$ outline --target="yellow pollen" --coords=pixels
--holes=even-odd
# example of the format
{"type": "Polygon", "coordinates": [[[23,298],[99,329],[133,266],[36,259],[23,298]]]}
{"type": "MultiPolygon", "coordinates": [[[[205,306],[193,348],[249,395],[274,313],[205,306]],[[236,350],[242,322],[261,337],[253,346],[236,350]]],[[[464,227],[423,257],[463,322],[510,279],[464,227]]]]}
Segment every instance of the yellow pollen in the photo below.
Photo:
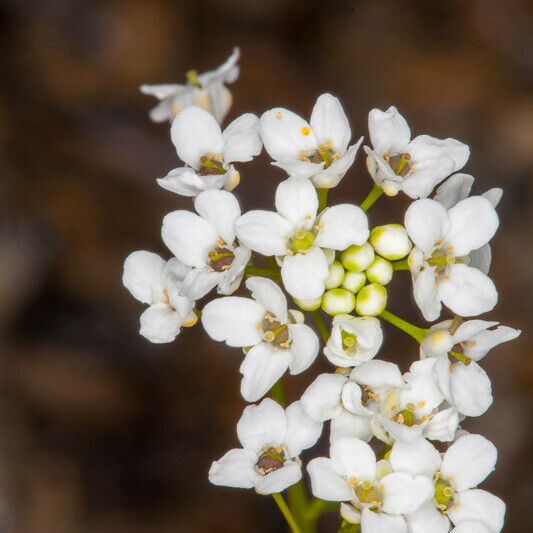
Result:
{"type": "Polygon", "coordinates": [[[281,112],[279,111],[278,110],[275,114],[275,118],[278,120],[281,120],[282,116],[281,112]]]}
{"type": "Polygon", "coordinates": [[[453,246],[452,245],[448,245],[447,248],[447,249],[450,253],[453,249],[453,246]]]}
{"type": "Polygon", "coordinates": [[[309,161],[309,158],[306,152],[305,151],[301,151],[299,154],[299,159],[303,161],[309,161]]]}
{"type": "Polygon", "coordinates": [[[309,127],[305,126],[306,127],[302,127],[301,130],[302,135],[307,136],[311,133],[311,131],[309,127]]]}
{"type": "Polygon", "coordinates": [[[333,141],[330,139],[329,138],[325,145],[328,148],[333,148],[333,141]]]}
{"type": "Polygon", "coordinates": [[[422,400],[423,401],[418,402],[417,405],[419,408],[423,408],[426,402],[422,400]]]}
{"type": "Polygon", "coordinates": [[[447,275],[446,275],[442,278],[446,281],[449,280],[449,276],[447,275]]]}
{"type": "Polygon", "coordinates": [[[472,347],[476,346],[476,341],[467,341],[466,344],[468,347],[472,347]]]}

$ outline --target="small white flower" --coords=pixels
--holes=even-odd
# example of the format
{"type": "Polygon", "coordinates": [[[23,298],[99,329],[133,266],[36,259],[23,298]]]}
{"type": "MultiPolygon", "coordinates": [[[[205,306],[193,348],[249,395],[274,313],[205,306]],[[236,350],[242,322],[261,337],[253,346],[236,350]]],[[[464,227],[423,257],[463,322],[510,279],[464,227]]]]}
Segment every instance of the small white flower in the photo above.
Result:
{"type": "Polygon", "coordinates": [[[483,246],[494,236],[499,224],[498,215],[490,202],[483,197],[475,196],[462,200],[447,211],[437,200],[426,199],[415,201],[409,207],[405,215],[405,227],[415,246],[409,257],[409,264],[414,280],[414,297],[426,320],[431,321],[435,320],[440,316],[442,303],[459,316],[474,316],[491,310],[497,303],[498,295],[493,282],[481,271],[468,265],[470,252],[483,246]]]}
{"type": "Polygon", "coordinates": [[[331,188],[337,185],[352,165],[363,138],[361,137],[357,143],[348,147],[351,136],[350,125],[339,100],[330,94],[321,94],[315,103],[309,123],[291,111],[283,108],[274,108],[264,113],[260,120],[260,129],[265,149],[274,160],[273,164],[283,169],[291,176],[302,178],[311,178],[317,188],[331,188]]]}
{"type": "Polygon", "coordinates": [[[254,488],[258,494],[268,494],[281,492],[301,479],[301,462],[298,456],[302,451],[314,445],[322,433],[322,424],[311,419],[304,413],[299,402],[294,402],[285,410],[273,400],[266,398],[258,405],[252,405],[245,408],[242,416],[237,425],[237,435],[242,448],[232,449],[217,461],[213,462],[209,472],[209,479],[212,484],[240,488],[254,488]]]}
{"type": "Polygon", "coordinates": [[[425,135],[420,135],[411,140],[411,131],[405,119],[393,105],[385,112],[378,109],[371,110],[369,114],[368,126],[373,149],[365,146],[365,150],[368,155],[367,164],[369,172],[376,183],[381,186],[387,195],[394,196],[401,190],[411,198],[423,198],[428,196],[436,185],[452,173],[461,169],[466,163],[469,157],[469,147],[454,139],[448,138],[443,140],[425,135]]]}
{"type": "Polygon", "coordinates": [[[278,256],[282,261],[281,274],[284,286],[291,296],[300,300],[311,300],[321,297],[325,289],[325,282],[329,274],[329,263],[333,261],[333,254],[329,254],[331,261],[326,255],[326,249],[343,250],[351,244],[362,244],[368,239],[369,233],[367,216],[359,207],[349,204],[342,204],[327,208],[317,218],[318,202],[316,190],[308,180],[291,178],[279,184],[276,191],[275,204],[278,212],[260,210],[248,211],[236,221],[236,230],[239,241],[252,250],[267,256],[278,256]]]}
{"type": "Polygon", "coordinates": [[[291,374],[298,374],[307,369],[316,358],[319,348],[319,341],[315,332],[303,323],[303,315],[296,311],[288,313],[286,298],[279,286],[268,278],[252,277],[246,281],[246,286],[252,293],[253,299],[240,297],[219,298],[208,303],[204,308],[202,314],[202,323],[209,336],[218,341],[225,341],[229,346],[246,347],[246,356],[240,368],[242,374],[241,393],[245,400],[250,402],[255,401],[267,393],[280,377],[289,369],[291,374]]]}
{"type": "Polygon", "coordinates": [[[437,358],[437,362],[434,367],[434,372],[440,388],[449,403],[456,406],[459,413],[468,416],[481,416],[492,404],[491,382],[484,370],[477,364],[491,349],[499,344],[515,339],[520,335],[521,331],[505,326],[499,326],[497,322],[491,322],[480,320],[473,320],[462,322],[458,318],[433,325],[420,345],[421,358],[437,358]]]}
{"type": "Polygon", "coordinates": [[[252,253],[246,247],[235,245],[235,222],[241,212],[237,199],[229,192],[217,190],[208,190],[198,195],[193,202],[198,215],[184,209],[169,213],[163,218],[162,235],[163,241],[173,254],[183,263],[193,268],[183,281],[183,293],[194,299],[199,299],[217,285],[219,294],[232,294],[239,286],[243,276],[245,267],[252,253]]]}
{"type": "Polygon", "coordinates": [[[164,178],[157,180],[158,184],[165,189],[184,196],[195,196],[204,190],[225,188],[232,191],[240,182],[240,175],[231,163],[249,161],[261,152],[262,144],[259,135],[258,117],[250,113],[243,114],[228,125],[223,132],[211,114],[197,106],[190,106],[179,114],[173,121],[171,129],[171,137],[179,158],[188,165],[171,170],[164,178]]]}
{"type": "Polygon", "coordinates": [[[193,70],[187,72],[187,85],[177,84],[143,85],[139,89],[145,94],[155,96],[160,102],[150,112],[150,118],[155,122],[162,122],[173,119],[181,110],[189,106],[194,105],[201,107],[213,114],[217,121],[221,123],[232,105],[232,96],[230,91],[226,88],[225,84],[231,84],[237,80],[239,73],[238,61],[240,56],[240,48],[234,48],[232,53],[225,63],[213,71],[209,71],[199,75],[193,70]]]}
{"type": "Polygon", "coordinates": [[[146,251],[137,251],[130,254],[125,260],[124,265],[122,282],[134,297],[141,302],[149,305],[148,309],[143,312],[140,318],[140,334],[154,343],[165,343],[173,341],[180,331],[181,326],[192,326],[198,320],[193,310],[195,302],[189,298],[180,295],[183,280],[191,269],[174,258],[167,262],[156,254],[146,251]]]}
{"type": "Polygon", "coordinates": [[[334,317],[332,324],[332,328],[331,335],[324,350],[324,353],[330,362],[335,365],[341,367],[352,367],[373,359],[378,352],[383,341],[383,334],[380,321],[373,317],[354,317],[353,315],[341,314],[334,317]]]}
{"type": "Polygon", "coordinates": [[[505,504],[497,497],[483,490],[474,488],[480,483],[494,470],[498,452],[492,443],[480,435],[467,435],[460,438],[450,446],[443,456],[429,443],[423,439],[407,444],[398,442],[393,445],[390,456],[392,469],[400,469],[414,475],[423,474],[434,477],[434,499],[406,518],[411,533],[448,533],[451,521],[456,526],[457,531],[470,532],[485,531],[479,528],[470,530],[466,528],[466,524],[480,523],[486,527],[489,532],[496,533],[502,530],[505,511],[505,504]]]}
{"type": "Polygon", "coordinates": [[[376,511],[369,519],[372,524],[369,528],[362,524],[364,533],[377,533],[389,530],[380,526],[381,519],[387,522],[389,515],[412,514],[433,497],[433,485],[431,479],[424,475],[413,475],[407,472],[392,472],[387,461],[377,461],[372,448],[362,440],[355,438],[343,438],[333,442],[330,447],[330,458],[320,457],[309,462],[307,469],[311,478],[312,493],[317,497],[329,501],[352,502],[354,506],[364,513],[366,509],[376,511]]]}

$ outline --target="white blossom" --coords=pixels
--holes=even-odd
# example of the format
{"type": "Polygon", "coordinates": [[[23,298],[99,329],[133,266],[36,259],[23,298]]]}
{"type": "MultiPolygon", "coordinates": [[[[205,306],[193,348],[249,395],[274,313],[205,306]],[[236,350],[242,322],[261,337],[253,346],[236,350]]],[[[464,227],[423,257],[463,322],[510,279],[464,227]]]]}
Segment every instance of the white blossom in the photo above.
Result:
{"type": "Polygon", "coordinates": [[[190,106],[179,114],[174,120],[171,127],[171,138],[179,158],[187,165],[172,170],[163,178],[157,180],[158,184],[165,189],[184,196],[195,196],[204,190],[225,188],[232,191],[240,182],[240,174],[231,163],[249,161],[261,152],[262,144],[259,135],[258,117],[250,113],[243,114],[228,125],[222,133],[219,125],[210,113],[196,106],[190,106]]]}
{"type": "Polygon", "coordinates": [[[362,244],[368,239],[369,233],[367,216],[359,207],[349,204],[342,204],[327,208],[317,216],[318,202],[316,190],[308,180],[290,178],[277,186],[275,201],[277,212],[261,210],[248,211],[236,221],[236,230],[239,241],[252,250],[266,256],[277,256],[282,263],[281,274],[284,286],[291,296],[300,300],[312,300],[322,296],[329,273],[328,264],[333,261],[333,254],[328,261],[328,249],[343,250],[351,244],[362,244]]]}
{"type": "Polygon", "coordinates": [[[197,322],[197,318],[193,310],[195,302],[191,299],[180,294],[184,278],[191,269],[174,258],[167,262],[158,255],[147,251],[137,251],[130,254],[125,260],[122,281],[124,285],[136,299],[150,306],[142,314],[140,318],[140,334],[154,343],[165,343],[173,341],[179,333],[182,326],[190,326],[197,322]]]}
{"type": "Polygon", "coordinates": [[[174,211],[166,215],[163,220],[162,233],[163,240],[172,253],[183,263],[191,267],[191,271],[183,279],[183,293],[194,299],[200,299],[217,285],[219,294],[232,294],[239,286],[250,257],[250,251],[245,247],[235,244],[235,221],[241,214],[240,207],[234,195],[226,191],[211,190],[200,193],[194,200],[194,206],[198,214],[183,210],[174,211]]]}
{"type": "Polygon", "coordinates": [[[321,94],[315,103],[309,123],[293,112],[283,108],[274,108],[264,113],[260,120],[260,129],[265,149],[274,160],[273,164],[283,169],[291,176],[311,179],[317,188],[331,188],[337,186],[354,161],[359,147],[362,142],[362,136],[356,144],[348,147],[351,137],[350,125],[339,100],[330,94],[321,94]]]}
{"type": "Polygon", "coordinates": [[[409,257],[409,265],[413,275],[415,300],[427,320],[435,320],[440,316],[442,303],[459,316],[472,316],[489,311],[496,305],[498,296],[494,283],[481,271],[468,265],[470,251],[478,249],[487,243],[495,233],[499,224],[498,215],[490,202],[483,197],[475,196],[460,201],[447,211],[437,200],[425,199],[412,202],[405,215],[405,226],[409,235],[415,246],[409,257]]]}
{"type": "Polygon", "coordinates": [[[291,374],[301,373],[311,365],[317,356],[319,348],[318,337],[312,329],[303,323],[303,314],[297,311],[288,311],[286,298],[279,286],[268,278],[252,277],[246,280],[246,287],[251,291],[253,299],[240,297],[226,297],[211,301],[203,308],[202,323],[209,336],[218,341],[225,341],[229,346],[246,347],[246,356],[240,368],[242,374],[241,393],[246,401],[255,401],[267,393],[280,377],[289,369],[291,374]]]}
{"type": "Polygon", "coordinates": [[[232,96],[230,91],[226,88],[225,84],[230,84],[236,81],[239,75],[239,67],[237,63],[241,54],[239,48],[234,48],[226,62],[213,71],[210,71],[200,74],[193,70],[187,72],[188,84],[175,84],[141,85],[140,90],[145,94],[152,95],[161,101],[150,111],[150,118],[155,122],[164,122],[172,119],[184,108],[194,105],[202,108],[213,114],[217,121],[221,123],[232,105],[232,96]]]}
{"type": "Polygon", "coordinates": [[[385,112],[378,109],[371,110],[369,114],[368,127],[373,149],[365,146],[368,170],[375,182],[382,187],[387,195],[394,196],[401,190],[413,199],[427,197],[438,183],[451,174],[461,169],[466,163],[469,157],[469,147],[454,139],[448,138],[443,140],[425,135],[420,135],[411,140],[411,131],[405,119],[393,105],[385,112]]]}
{"type": "Polygon", "coordinates": [[[266,397],[260,404],[246,407],[237,425],[237,435],[242,448],[236,448],[229,451],[220,459],[213,463],[209,471],[209,479],[212,484],[241,488],[254,488],[258,494],[268,494],[281,492],[301,479],[301,462],[299,458],[301,451],[313,446],[321,435],[322,424],[311,419],[305,414],[299,402],[294,402],[285,411],[278,403],[266,397]]]}

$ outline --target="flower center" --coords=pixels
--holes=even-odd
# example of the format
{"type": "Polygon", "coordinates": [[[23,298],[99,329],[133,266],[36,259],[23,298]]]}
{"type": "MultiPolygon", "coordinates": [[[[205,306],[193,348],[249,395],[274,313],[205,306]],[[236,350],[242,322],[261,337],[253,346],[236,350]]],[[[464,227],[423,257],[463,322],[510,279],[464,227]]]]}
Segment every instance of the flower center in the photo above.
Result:
{"type": "Polygon", "coordinates": [[[446,514],[449,510],[455,504],[454,498],[455,492],[452,487],[450,481],[441,477],[440,478],[440,472],[436,474],[436,478],[434,486],[435,488],[435,494],[434,498],[438,508],[442,513],[446,514]]]}
{"type": "Polygon", "coordinates": [[[332,163],[340,157],[340,154],[334,150],[333,143],[330,139],[327,143],[319,145],[317,148],[317,150],[309,155],[305,151],[300,153],[300,159],[304,161],[315,163],[324,163],[323,168],[326,169],[331,166],[332,163]]]}
{"type": "Polygon", "coordinates": [[[260,326],[263,332],[263,341],[270,343],[276,348],[281,348],[286,349],[290,347],[291,342],[289,338],[289,332],[287,324],[283,324],[270,314],[266,314],[260,326]]]}
{"type": "Polygon", "coordinates": [[[362,391],[361,402],[365,407],[368,405],[371,400],[376,401],[380,400],[379,399],[378,395],[372,391],[369,387],[365,385],[365,386],[362,387],[362,391]]]}
{"type": "Polygon", "coordinates": [[[200,166],[199,164],[198,174],[203,176],[208,175],[214,175],[223,174],[227,171],[222,167],[222,156],[210,154],[206,154],[200,157],[200,166]]]}
{"type": "Polygon", "coordinates": [[[402,424],[408,427],[412,426],[416,423],[416,419],[413,410],[415,406],[408,404],[404,409],[397,413],[395,417],[394,416],[394,421],[400,424],[402,424]]]}
{"type": "Polygon", "coordinates": [[[382,493],[378,485],[369,480],[359,481],[355,478],[353,478],[347,481],[352,487],[360,503],[368,505],[372,509],[379,509],[382,502],[382,493]]]}
{"type": "Polygon", "coordinates": [[[259,458],[256,464],[256,467],[259,473],[264,476],[270,473],[283,467],[285,460],[285,453],[282,447],[281,446],[274,448],[268,448],[259,458]]]}
{"type": "Polygon", "coordinates": [[[356,349],[357,341],[357,337],[355,334],[349,333],[341,329],[341,334],[343,349],[345,353],[355,353],[356,349]]]}
{"type": "Polygon", "coordinates": [[[313,244],[315,239],[315,235],[313,232],[302,229],[299,229],[294,236],[291,243],[291,248],[294,253],[299,253],[304,252],[310,249],[313,244]]]}
{"type": "Polygon", "coordinates": [[[411,169],[410,161],[411,159],[411,155],[407,153],[402,153],[393,156],[386,154],[383,156],[385,160],[389,165],[396,175],[404,177],[408,174],[411,169]]]}
{"type": "Polygon", "coordinates": [[[224,272],[230,268],[235,256],[232,251],[225,247],[225,243],[221,240],[219,240],[216,248],[208,252],[209,265],[212,271],[219,272],[224,272]]]}
{"type": "Polygon", "coordinates": [[[198,74],[197,70],[192,70],[186,71],[186,74],[187,84],[193,87],[199,88],[203,88],[202,87],[199,81],[198,74]]]}

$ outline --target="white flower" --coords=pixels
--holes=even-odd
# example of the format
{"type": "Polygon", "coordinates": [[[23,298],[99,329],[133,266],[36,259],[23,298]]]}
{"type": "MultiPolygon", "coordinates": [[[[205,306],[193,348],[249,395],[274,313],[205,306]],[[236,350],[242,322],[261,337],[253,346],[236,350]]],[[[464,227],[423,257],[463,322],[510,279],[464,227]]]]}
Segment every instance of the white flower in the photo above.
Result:
{"type": "Polygon", "coordinates": [[[183,281],[190,269],[174,258],[167,262],[155,253],[144,251],[137,251],[132,253],[125,259],[122,282],[134,297],[141,302],[149,305],[148,309],[143,312],[140,318],[140,334],[154,343],[165,343],[173,341],[180,331],[181,326],[192,326],[198,320],[193,310],[195,302],[189,298],[180,295],[183,281]]]}
{"type": "Polygon", "coordinates": [[[454,139],[448,138],[443,140],[425,135],[420,135],[411,140],[411,131],[405,119],[393,105],[385,112],[378,109],[371,110],[369,114],[368,126],[373,149],[365,146],[365,150],[368,155],[367,164],[369,172],[376,183],[381,186],[387,195],[394,196],[401,190],[411,198],[423,198],[428,196],[436,185],[452,173],[461,169],[466,163],[469,157],[469,147],[454,139]]]}
{"type": "Polygon", "coordinates": [[[224,341],[230,346],[247,347],[246,356],[240,368],[242,374],[241,393],[245,400],[250,402],[255,401],[267,393],[280,377],[289,369],[291,374],[298,374],[307,369],[316,358],[319,348],[319,340],[314,331],[303,323],[303,316],[301,312],[295,311],[288,313],[286,298],[279,286],[268,278],[252,277],[246,281],[246,286],[252,293],[253,299],[240,297],[229,297],[213,300],[204,307],[202,314],[202,323],[209,336],[218,341],[224,341]]]}
{"type": "Polygon", "coordinates": [[[209,71],[199,75],[193,70],[187,72],[187,85],[177,84],[143,85],[139,89],[145,94],[155,96],[160,102],[150,112],[150,118],[155,122],[162,122],[173,119],[181,110],[188,106],[195,105],[211,112],[218,122],[221,123],[232,105],[232,94],[225,86],[236,81],[239,74],[239,67],[237,63],[241,54],[239,48],[234,48],[232,53],[225,63],[213,71],[209,71]]]}
{"type": "Polygon", "coordinates": [[[274,108],[264,113],[260,120],[260,132],[266,150],[274,160],[273,164],[283,169],[291,176],[302,178],[311,178],[317,188],[331,188],[337,185],[352,165],[363,138],[361,137],[357,143],[348,147],[351,136],[351,129],[347,118],[338,99],[328,93],[320,95],[315,104],[309,123],[291,111],[283,108],[274,108]]]}
{"type": "Polygon", "coordinates": [[[355,438],[343,438],[333,442],[330,447],[330,458],[320,457],[309,462],[307,469],[311,478],[312,493],[317,497],[329,501],[352,502],[354,506],[365,513],[365,509],[376,511],[372,517],[367,517],[370,523],[366,528],[363,519],[363,533],[379,533],[390,530],[384,527],[388,520],[388,515],[412,514],[433,497],[434,488],[431,479],[424,475],[413,475],[407,472],[392,472],[387,461],[377,461],[372,448],[362,440],[355,438]],[[379,524],[383,520],[385,524],[379,524]]]}
{"type": "Polygon", "coordinates": [[[169,213],[163,218],[162,237],[168,249],[183,263],[193,268],[183,281],[183,293],[194,299],[199,299],[217,285],[219,294],[232,294],[239,286],[243,276],[245,267],[252,253],[246,248],[235,244],[235,221],[240,215],[240,207],[234,195],[226,191],[208,190],[198,195],[193,202],[198,215],[186,210],[180,210],[169,213]]]}
{"type": "Polygon", "coordinates": [[[247,113],[242,115],[229,124],[223,132],[211,114],[196,106],[191,106],[179,114],[172,123],[171,132],[172,141],[176,148],[178,157],[188,165],[171,170],[164,178],[157,180],[159,185],[165,189],[186,196],[195,196],[204,190],[224,188],[231,191],[239,184],[240,176],[231,163],[249,161],[261,152],[262,146],[259,134],[258,118],[255,114],[247,113]]]}
{"type": "Polygon", "coordinates": [[[321,435],[322,424],[311,419],[304,413],[299,402],[294,402],[285,410],[273,400],[266,398],[258,405],[252,405],[245,408],[242,416],[237,425],[237,435],[242,448],[236,448],[229,451],[220,459],[212,464],[209,473],[209,479],[212,484],[241,488],[254,488],[258,494],[268,494],[281,492],[301,479],[301,462],[298,457],[301,451],[313,446],[321,435]]]}
{"type": "Polygon", "coordinates": [[[423,474],[433,476],[435,491],[433,500],[422,507],[416,512],[406,517],[410,533],[448,533],[451,521],[457,527],[457,531],[470,532],[485,531],[479,528],[466,529],[466,524],[480,523],[486,527],[489,532],[496,533],[502,530],[505,511],[505,504],[497,497],[483,490],[474,488],[480,483],[494,470],[498,452],[492,443],[480,435],[466,435],[454,442],[442,457],[432,445],[423,439],[407,444],[398,442],[393,445],[390,456],[392,469],[400,469],[415,475],[423,474]]]}
{"type": "Polygon", "coordinates": [[[434,357],[438,359],[434,367],[434,372],[439,386],[448,402],[457,407],[458,412],[467,416],[480,416],[492,405],[491,382],[485,371],[475,362],[480,360],[487,354],[489,350],[501,343],[512,340],[520,335],[521,331],[505,326],[499,326],[497,322],[491,322],[480,320],[473,320],[462,322],[458,318],[433,325],[420,345],[420,353],[422,358],[434,357]]]}
{"type": "Polygon", "coordinates": [[[425,199],[412,202],[405,215],[405,226],[409,235],[415,246],[409,257],[409,264],[414,280],[414,297],[426,320],[432,321],[437,319],[441,312],[441,302],[459,316],[474,316],[491,310],[497,303],[498,295],[493,282],[481,271],[468,265],[470,252],[483,246],[494,236],[499,224],[498,215],[490,202],[483,197],[475,196],[461,201],[448,210],[435,200],[425,199]]]}
{"type": "Polygon", "coordinates": [[[332,328],[331,335],[324,350],[324,354],[332,364],[342,367],[353,367],[370,360],[377,354],[383,341],[383,334],[380,321],[373,317],[354,317],[353,315],[341,314],[334,317],[332,324],[332,328]]]}
{"type": "Polygon", "coordinates": [[[300,300],[311,300],[321,297],[325,289],[325,282],[329,274],[328,263],[334,260],[332,253],[329,262],[324,249],[342,250],[353,244],[363,244],[369,236],[368,221],[364,212],[356,206],[348,204],[342,204],[327,208],[317,218],[318,202],[316,190],[309,181],[291,178],[279,184],[276,192],[275,203],[278,212],[260,210],[248,211],[236,221],[236,230],[239,241],[249,248],[263,255],[270,256],[274,255],[282,258],[281,276],[285,287],[291,296],[300,300]]]}

